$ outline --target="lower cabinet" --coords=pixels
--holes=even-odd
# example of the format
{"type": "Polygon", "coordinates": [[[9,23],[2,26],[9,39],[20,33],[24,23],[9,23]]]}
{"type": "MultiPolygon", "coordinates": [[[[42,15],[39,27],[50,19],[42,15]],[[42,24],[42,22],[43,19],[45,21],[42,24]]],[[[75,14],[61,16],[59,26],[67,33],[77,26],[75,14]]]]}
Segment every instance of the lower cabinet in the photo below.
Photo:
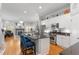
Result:
{"type": "Polygon", "coordinates": [[[70,38],[69,36],[61,35],[57,35],[57,44],[63,48],[67,48],[70,47],[71,43],[70,38]]]}
{"type": "Polygon", "coordinates": [[[50,45],[50,39],[48,38],[41,38],[43,39],[38,39],[38,44],[37,42],[38,46],[38,49],[37,54],[44,55],[48,54],[50,45]]]}

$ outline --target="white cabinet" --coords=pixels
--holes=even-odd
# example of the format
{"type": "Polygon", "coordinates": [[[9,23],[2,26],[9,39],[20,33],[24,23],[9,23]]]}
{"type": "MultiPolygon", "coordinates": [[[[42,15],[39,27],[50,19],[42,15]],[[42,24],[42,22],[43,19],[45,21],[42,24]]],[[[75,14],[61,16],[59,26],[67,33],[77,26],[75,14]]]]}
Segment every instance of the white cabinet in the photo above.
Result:
{"type": "Polygon", "coordinates": [[[77,43],[78,41],[79,43],[79,14],[78,13],[70,16],[63,17],[65,16],[61,16],[61,19],[60,17],[58,21],[60,25],[60,27],[63,27],[68,29],[72,32],[70,34],[70,38],[71,39],[67,38],[67,35],[65,40],[65,36],[57,36],[59,37],[58,40],[58,44],[63,47],[69,47],[77,43]]]}
{"type": "Polygon", "coordinates": [[[70,47],[70,42],[71,44],[70,37],[69,36],[59,35],[57,35],[57,44],[63,48],[67,48],[70,47]]]}
{"type": "Polygon", "coordinates": [[[63,46],[61,36],[59,35],[57,35],[57,44],[62,47],[63,47],[62,44],[63,46]]]}
{"type": "Polygon", "coordinates": [[[1,14],[1,3],[0,5],[0,55],[4,53],[2,52],[4,52],[5,48],[3,48],[4,42],[4,37],[2,33],[2,29],[1,31],[3,24],[2,26],[1,14]]]}
{"type": "Polygon", "coordinates": [[[65,14],[67,15],[63,15],[49,19],[43,21],[40,23],[45,23],[47,27],[51,27],[51,24],[54,24],[59,23],[59,27],[61,28],[65,28],[70,29],[71,23],[71,18],[70,14],[65,14]]]}
{"type": "Polygon", "coordinates": [[[41,38],[43,39],[38,39],[38,44],[37,42],[38,46],[38,50],[37,54],[44,55],[48,54],[50,45],[50,39],[48,38],[41,38]]]}
{"type": "Polygon", "coordinates": [[[76,15],[72,16],[72,20],[71,27],[71,43],[72,41],[71,45],[75,44],[75,43],[79,42],[79,14],[74,14],[76,15]]]}
{"type": "Polygon", "coordinates": [[[62,28],[70,29],[71,23],[71,19],[70,14],[66,14],[68,15],[63,15],[58,17],[56,22],[59,23],[59,27],[62,28]]]}

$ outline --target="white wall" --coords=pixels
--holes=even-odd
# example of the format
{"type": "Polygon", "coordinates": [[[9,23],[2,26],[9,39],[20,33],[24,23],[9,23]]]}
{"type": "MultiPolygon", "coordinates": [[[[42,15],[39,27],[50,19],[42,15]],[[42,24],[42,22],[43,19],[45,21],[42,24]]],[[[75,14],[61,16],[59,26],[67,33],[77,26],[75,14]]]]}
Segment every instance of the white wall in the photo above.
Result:
{"type": "Polygon", "coordinates": [[[0,44],[3,44],[3,39],[4,41],[3,35],[1,29],[2,29],[2,25],[1,16],[0,18],[0,44]]]}
{"type": "Polygon", "coordinates": [[[29,25],[28,23],[28,26],[25,22],[24,29],[25,27],[25,32],[31,32],[31,28],[34,29],[35,28],[34,25],[29,25]]]}
{"type": "Polygon", "coordinates": [[[2,33],[2,29],[1,31],[3,24],[2,25],[1,13],[1,3],[0,6],[0,45],[4,44],[4,38],[2,33]]]}
{"type": "Polygon", "coordinates": [[[9,21],[7,20],[6,22],[5,20],[1,22],[3,22],[3,28],[6,28],[6,30],[11,30],[15,35],[15,30],[16,26],[15,22],[9,21]]]}
{"type": "Polygon", "coordinates": [[[6,27],[6,30],[12,30],[13,31],[15,27],[15,23],[14,22],[6,21],[4,22],[2,23],[4,23],[4,27],[6,27]]]}
{"type": "Polygon", "coordinates": [[[75,3],[71,4],[71,21],[72,19],[71,24],[71,45],[75,44],[75,43],[79,42],[79,3],[75,3]]]}
{"type": "Polygon", "coordinates": [[[73,16],[77,14],[79,14],[79,3],[72,3],[71,6],[71,15],[73,15],[73,16]]]}
{"type": "Polygon", "coordinates": [[[72,16],[72,20],[71,29],[72,34],[71,32],[71,40],[72,44],[74,44],[78,42],[79,42],[79,14],[75,14],[77,15],[72,16]]]}

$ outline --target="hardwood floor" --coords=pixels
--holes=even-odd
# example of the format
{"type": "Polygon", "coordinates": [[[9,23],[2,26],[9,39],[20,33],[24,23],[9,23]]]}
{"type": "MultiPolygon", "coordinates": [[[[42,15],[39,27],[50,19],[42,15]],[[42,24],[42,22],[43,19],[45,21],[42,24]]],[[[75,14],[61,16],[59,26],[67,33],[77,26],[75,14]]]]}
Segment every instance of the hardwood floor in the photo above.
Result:
{"type": "MultiPolygon", "coordinates": [[[[12,37],[7,37],[6,40],[6,49],[4,53],[4,55],[17,55],[21,53],[20,46],[20,40],[19,39],[15,37],[16,38],[12,37]]],[[[63,52],[63,48],[59,47],[61,46],[50,44],[50,48],[48,56],[49,55],[58,55],[62,50],[63,52]]]]}
{"type": "Polygon", "coordinates": [[[50,48],[48,56],[49,55],[59,55],[60,52],[64,50],[64,49],[59,46],[54,44],[50,44],[50,48]]]}
{"type": "Polygon", "coordinates": [[[5,55],[16,55],[20,54],[20,40],[19,39],[15,37],[16,38],[12,37],[7,37],[6,40],[6,48],[4,54],[5,55]]]}

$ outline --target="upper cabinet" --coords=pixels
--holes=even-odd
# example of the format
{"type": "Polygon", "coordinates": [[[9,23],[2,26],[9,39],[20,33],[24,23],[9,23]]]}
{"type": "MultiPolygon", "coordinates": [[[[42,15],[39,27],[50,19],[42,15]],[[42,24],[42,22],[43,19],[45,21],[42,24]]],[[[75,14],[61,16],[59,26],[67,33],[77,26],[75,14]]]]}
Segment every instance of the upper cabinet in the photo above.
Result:
{"type": "Polygon", "coordinates": [[[43,23],[47,26],[45,27],[51,27],[52,24],[59,23],[59,28],[66,28],[70,29],[71,21],[71,19],[70,14],[65,14],[67,15],[63,15],[49,19],[45,20],[40,23],[44,24],[43,23]]]}
{"type": "Polygon", "coordinates": [[[71,6],[71,15],[73,16],[79,13],[79,3],[72,3],[71,6]]]}
{"type": "Polygon", "coordinates": [[[66,14],[66,15],[59,16],[59,19],[58,17],[56,22],[59,23],[59,28],[66,28],[70,29],[71,19],[70,14],[66,14]]]}

